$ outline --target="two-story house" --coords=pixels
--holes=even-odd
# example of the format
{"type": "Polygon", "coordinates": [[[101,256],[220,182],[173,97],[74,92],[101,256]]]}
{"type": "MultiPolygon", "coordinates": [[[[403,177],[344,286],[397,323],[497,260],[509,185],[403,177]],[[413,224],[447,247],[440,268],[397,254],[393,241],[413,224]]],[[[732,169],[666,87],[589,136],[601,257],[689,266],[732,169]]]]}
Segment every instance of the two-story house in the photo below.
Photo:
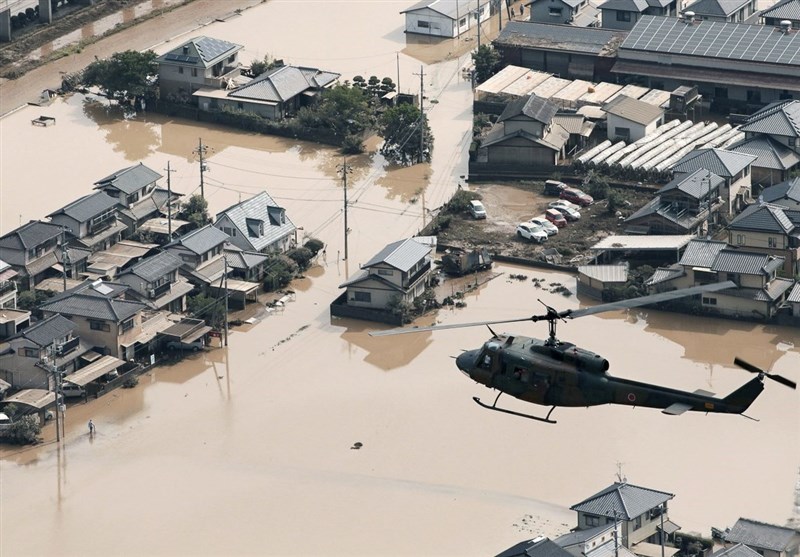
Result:
{"type": "Polygon", "coordinates": [[[571,554],[559,547],[557,543],[544,536],[537,537],[521,542],[497,554],[495,557],[571,557],[571,554]]]}
{"type": "Polygon", "coordinates": [[[600,12],[594,3],[589,0],[533,0],[528,3],[529,21],[556,24],[567,24],[579,27],[598,27],[600,23],[600,12]]]}
{"type": "Polygon", "coordinates": [[[795,210],[767,203],[757,203],[749,206],[728,225],[728,243],[733,246],[750,251],[772,255],[784,258],[783,276],[791,277],[800,274],[800,209],[795,210]]]}
{"type": "Polygon", "coordinates": [[[724,185],[724,179],[705,169],[699,169],[692,172],[679,175],[659,189],[655,198],[625,219],[626,231],[650,234],[693,234],[700,235],[705,234],[718,222],[718,215],[721,205],[721,189],[724,185]]]}
{"type": "Polygon", "coordinates": [[[800,163],[800,154],[767,135],[754,135],[725,148],[729,151],[751,155],[756,157],[751,166],[752,172],[752,185],[758,185],[762,187],[772,185],[788,179],[792,171],[797,168],[800,163]]]}
{"type": "Polygon", "coordinates": [[[800,0],[779,0],[770,7],[760,12],[759,16],[764,25],[776,27],[780,26],[782,21],[789,21],[793,29],[800,29],[800,0]]]}
{"type": "MultiPolygon", "coordinates": [[[[674,494],[637,486],[624,482],[617,482],[569,508],[577,512],[578,523],[575,531],[597,528],[603,525],[619,524],[619,543],[637,554],[644,553],[648,545],[661,544],[663,536],[665,545],[671,545],[668,538],[680,529],[668,518],[668,501],[674,498],[674,494]]],[[[667,546],[667,555],[673,555],[678,550],[667,546]]]]}
{"type": "MultiPolygon", "coordinates": [[[[622,522],[618,521],[609,523],[605,522],[593,528],[576,529],[555,539],[554,542],[573,557],[601,557],[613,555],[617,557],[634,557],[634,553],[622,545],[622,522]]],[[[671,553],[672,548],[665,548],[671,553]]]]}
{"type": "Polygon", "coordinates": [[[745,133],[746,138],[757,136],[768,136],[779,143],[800,154],[800,100],[785,99],[771,103],[753,114],[741,125],[740,130],[745,133]]]}
{"type": "Polygon", "coordinates": [[[699,169],[705,169],[724,179],[725,183],[720,188],[720,194],[724,202],[721,208],[721,212],[732,216],[736,214],[751,201],[751,166],[756,156],[715,148],[694,149],[680,159],[671,169],[676,176],[694,172],[699,169]]]}
{"type": "Polygon", "coordinates": [[[634,142],[654,132],[658,126],[662,124],[664,119],[664,112],[661,107],[624,95],[617,95],[610,101],[604,104],[602,110],[607,114],[607,130],[608,138],[614,140],[622,140],[628,142],[634,142]]]}
{"type": "Polygon", "coordinates": [[[743,23],[755,15],[757,11],[757,0],[697,0],[687,6],[686,5],[684,15],[688,12],[693,12],[695,20],[701,20],[721,22],[743,23]]]}
{"type": "Polygon", "coordinates": [[[193,38],[163,54],[157,58],[160,96],[164,98],[176,100],[189,100],[194,92],[203,87],[222,89],[226,88],[229,82],[240,76],[241,65],[237,56],[243,46],[223,40],[202,36],[193,38]]]}
{"type": "Polygon", "coordinates": [[[282,253],[291,247],[297,230],[295,226],[286,214],[286,210],[278,205],[266,192],[262,191],[249,199],[240,202],[218,213],[213,226],[227,234],[229,243],[245,251],[267,253],[282,253]]]}
{"type": "Polygon", "coordinates": [[[164,249],[180,258],[183,263],[180,271],[191,283],[201,287],[208,287],[219,281],[225,273],[225,265],[223,257],[223,252],[225,245],[230,239],[229,235],[209,223],[208,225],[192,231],[178,238],[164,247],[164,249]]]}
{"type": "Polygon", "coordinates": [[[48,215],[52,224],[66,228],[68,239],[72,244],[89,249],[94,252],[107,249],[121,239],[127,228],[125,224],[118,219],[119,204],[117,200],[101,191],[86,195],[48,215]]]}
{"type": "Polygon", "coordinates": [[[15,280],[19,274],[9,263],[0,259],[0,309],[10,308],[13,309],[17,307],[17,285],[15,280]]]}
{"type": "Polygon", "coordinates": [[[115,278],[116,282],[128,285],[130,289],[126,295],[143,302],[156,309],[161,309],[175,313],[180,313],[186,310],[186,296],[194,287],[177,272],[183,263],[180,258],[171,252],[165,251],[143,259],[135,264],[115,278]]]}
{"type": "Polygon", "coordinates": [[[405,16],[405,32],[409,33],[442,37],[455,38],[490,19],[493,13],[491,0],[420,0],[407,9],[399,12],[405,16]]]}
{"type": "Polygon", "coordinates": [[[266,276],[268,263],[270,257],[264,253],[242,250],[235,246],[229,244],[224,250],[224,254],[227,262],[227,266],[230,270],[230,276],[239,280],[256,283],[261,283],[266,276]]]}
{"type": "Polygon", "coordinates": [[[769,187],[762,190],[759,196],[759,202],[768,203],[790,209],[800,210],[800,177],[796,177],[791,179],[769,187]]]}
{"type": "Polygon", "coordinates": [[[72,277],[79,268],[84,268],[88,253],[84,250],[75,250],[66,247],[67,239],[65,229],[57,224],[40,221],[32,221],[0,237],[0,258],[7,263],[19,275],[13,279],[24,289],[33,289],[36,284],[50,276],[63,273],[62,260],[63,251],[66,250],[68,254],[67,274],[72,277]]]}
{"type": "Polygon", "coordinates": [[[569,133],[557,124],[553,124],[553,119],[559,107],[552,101],[532,94],[509,102],[496,122],[481,140],[475,163],[494,165],[513,165],[521,167],[555,166],[565,156],[565,146],[569,138],[569,133]]]}
{"type": "Polygon", "coordinates": [[[16,335],[6,340],[0,348],[0,378],[8,382],[16,389],[39,389],[52,390],[55,382],[54,373],[59,372],[66,374],[73,373],[80,365],[79,358],[91,349],[89,345],[81,343],[77,324],[58,314],[47,317],[28,327],[16,335]]]}
{"type": "Polygon", "coordinates": [[[631,30],[639,19],[645,15],[677,16],[681,9],[681,0],[607,0],[598,6],[601,13],[601,27],[606,29],[631,30]]]}
{"type": "Polygon", "coordinates": [[[141,163],[120,170],[95,182],[95,188],[116,199],[121,207],[119,211],[120,219],[128,226],[123,237],[129,237],[139,230],[142,224],[150,219],[159,217],[167,212],[167,204],[176,202],[182,196],[157,186],[157,180],[163,176],[141,163]]]}
{"type": "Polygon", "coordinates": [[[723,540],[726,548],[736,544],[743,544],[765,557],[796,557],[800,549],[800,530],[783,526],[779,526],[740,517],[731,529],[725,533],[723,540]]]}
{"type": "Polygon", "coordinates": [[[395,323],[391,315],[380,316],[388,312],[392,305],[400,301],[410,303],[423,294],[428,284],[432,269],[431,246],[414,238],[392,242],[366,262],[356,274],[339,286],[347,291],[331,305],[331,316],[355,317],[395,323]],[[369,312],[348,312],[348,308],[367,310],[377,310],[372,318],[369,312]]]}

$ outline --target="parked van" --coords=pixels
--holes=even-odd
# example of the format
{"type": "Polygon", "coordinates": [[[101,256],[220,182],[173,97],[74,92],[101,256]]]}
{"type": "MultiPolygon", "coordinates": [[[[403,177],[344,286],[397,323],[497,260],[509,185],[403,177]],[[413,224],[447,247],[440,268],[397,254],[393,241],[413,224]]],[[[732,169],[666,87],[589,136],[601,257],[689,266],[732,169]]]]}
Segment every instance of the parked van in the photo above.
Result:
{"type": "Polygon", "coordinates": [[[567,189],[567,185],[562,182],[554,180],[546,180],[544,186],[543,193],[546,195],[550,195],[559,196],[563,190],[567,189]]]}
{"type": "Polygon", "coordinates": [[[567,221],[562,213],[555,209],[547,209],[545,213],[545,218],[559,228],[566,226],[567,221]]]}
{"type": "Polygon", "coordinates": [[[469,211],[473,218],[478,219],[485,219],[487,216],[485,208],[481,202],[477,200],[470,201],[470,206],[469,211]]]}
{"type": "Polygon", "coordinates": [[[86,392],[84,388],[78,385],[66,381],[62,384],[61,389],[64,397],[68,398],[71,397],[81,397],[85,396],[86,392]]]}

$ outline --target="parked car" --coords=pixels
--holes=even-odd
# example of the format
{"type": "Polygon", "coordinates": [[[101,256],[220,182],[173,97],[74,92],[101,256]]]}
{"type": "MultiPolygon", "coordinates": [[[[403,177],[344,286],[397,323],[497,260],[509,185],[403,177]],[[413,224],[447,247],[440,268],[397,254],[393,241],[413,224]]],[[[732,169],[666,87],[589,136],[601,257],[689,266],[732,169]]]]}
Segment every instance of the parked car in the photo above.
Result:
{"type": "Polygon", "coordinates": [[[581,215],[579,211],[573,206],[567,205],[568,202],[559,201],[553,202],[548,205],[549,209],[554,209],[562,213],[568,221],[575,221],[580,219],[581,215]]]}
{"type": "Polygon", "coordinates": [[[549,221],[545,218],[541,217],[534,217],[527,222],[538,225],[542,227],[549,236],[554,235],[558,233],[558,227],[549,221]]]}
{"type": "Polygon", "coordinates": [[[516,235],[520,238],[539,243],[543,242],[547,239],[548,235],[544,228],[538,225],[529,222],[527,223],[521,223],[517,225],[516,231],[516,235]]]}
{"type": "Polygon", "coordinates": [[[559,196],[563,190],[568,187],[565,183],[555,180],[547,180],[545,182],[543,191],[544,195],[550,195],[559,196]]]}
{"type": "Polygon", "coordinates": [[[66,381],[61,384],[61,391],[64,397],[82,397],[86,395],[86,392],[84,387],[66,381]]]}
{"type": "Polygon", "coordinates": [[[587,194],[581,190],[576,188],[566,188],[560,192],[560,198],[571,202],[583,207],[587,206],[593,203],[594,201],[593,197],[587,194]]]}
{"type": "Polygon", "coordinates": [[[566,226],[567,221],[562,213],[555,209],[547,209],[545,213],[545,218],[557,227],[560,228],[566,226]]]}
{"type": "Polygon", "coordinates": [[[197,341],[192,342],[172,341],[167,344],[167,349],[173,351],[189,351],[196,352],[203,349],[205,345],[202,339],[197,341]]]}
{"type": "Polygon", "coordinates": [[[480,201],[476,200],[471,200],[469,210],[473,218],[478,219],[485,219],[487,216],[486,211],[484,205],[480,201]]]}

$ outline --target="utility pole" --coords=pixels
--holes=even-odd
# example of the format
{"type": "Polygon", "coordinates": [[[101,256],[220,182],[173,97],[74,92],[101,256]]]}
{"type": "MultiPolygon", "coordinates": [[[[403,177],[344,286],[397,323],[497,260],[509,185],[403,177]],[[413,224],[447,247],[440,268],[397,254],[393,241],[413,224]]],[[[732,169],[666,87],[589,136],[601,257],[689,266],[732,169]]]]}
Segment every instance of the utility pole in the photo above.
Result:
{"type": "Polygon", "coordinates": [[[224,322],[224,346],[228,346],[228,295],[227,260],[226,256],[223,256],[224,266],[224,312],[225,317],[224,322]]]}
{"type": "MultiPolygon", "coordinates": [[[[399,56],[399,52],[397,52],[396,55],[397,75],[397,92],[399,96],[400,90],[400,69],[399,56]]],[[[396,98],[395,101],[397,100],[396,98]]]]}
{"type": "Polygon", "coordinates": [[[50,370],[53,375],[54,383],[56,405],[55,414],[55,423],[57,442],[61,442],[61,423],[63,423],[63,415],[60,419],[62,404],[61,381],[60,373],[56,365],[56,352],[54,344],[52,342],[48,349],[50,353],[50,359],[49,366],[50,370]]]}
{"type": "Polygon", "coordinates": [[[480,49],[481,43],[481,27],[480,14],[480,0],[476,0],[477,2],[476,21],[477,19],[477,48],[480,49]]]}
{"type": "MultiPolygon", "coordinates": [[[[499,29],[501,32],[502,30],[502,7],[501,5],[498,9],[499,29]]],[[[499,1],[503,2],[506,0],[501,0],[499,1]]]]}
{"type": "MultiPolygon", "coordinates": [[[[168,161],[166,170],[167,174],[167,182],[168,198],[167,202],[168,214],[168,241],[172,241],[172,226],[171,222],[172,218],[171,203],[172,203],[171,194],[171,173],[176,171],[171,169],[170,165],[170,161],[168,161]]],[[[200,175],[202,176],[202,170],[200,175]]],[[[202,177],[201,181],[202,184],[202,177]]]]}
{"type": "Polygon", "coordinates": [[[414,74],[420,76],[420,103],[419,107],[420,111],[419,123],[418,124],[420,136],[420,142],[418,159],[417,163],[421,163],[423,161],[423,157],[425,142],[425,126],[424,103],[424,69],[421,65],[419,74],[414,74]]]}
{"type": "Polygon", "coordinates": [[[199,139],[198,148],[192,152],[199,157],[200,169],[200,194],[204,199],[204,173],[207,169],[205,164],[205,160],[204,158],[207,152],[208,147],[203,145],[201,137],[199,139]]]}
{"type": "Polygon", "coordinates": [[[62,263],[62,268],[63,288],[66,293],[67,287],[67,273],[66,269],[68,264],[68,253],[66,244],[65,239],[65,232],[66,228],[62,226],[61,231],[61,241],[62,263]]]}
{"type": "Polygon", "coordinates": [[[345,155],[343,164],[339,168],[340,173],[341,171],[343,181],[344,199],[344,260],[348,260],[348,236],[349,232],[348,223],[348,211],[347,188],[348,188],[347,181],[347,176],[352,170],[346,161],[346,157],[345,155]]]}

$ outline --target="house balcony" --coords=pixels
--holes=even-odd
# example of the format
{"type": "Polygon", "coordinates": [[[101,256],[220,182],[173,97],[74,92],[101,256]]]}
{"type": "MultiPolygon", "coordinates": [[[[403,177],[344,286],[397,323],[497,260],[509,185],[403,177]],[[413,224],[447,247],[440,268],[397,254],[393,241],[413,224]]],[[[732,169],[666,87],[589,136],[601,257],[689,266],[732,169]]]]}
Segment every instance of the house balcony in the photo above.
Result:
{"type": "Polygon", "coordinates": [[[71,352],[77,348],[80,343],[80,337],[76,337],[58,346],[56,352],[57,356],[63,356],[71,352]]]}
{"type": "Polygon", "coordinates": [[[5,294],[16,290],[16,283],[12,281],[2,281],[0,284],[0,296],[5,294]]]}
{"type": "Polygon", "coordinates": [[[218,88],[224,88],[227,81],[240,77],[242,65],[239,63],[234,64],[236,65],[224,67],[219,75],[205,77],[204,80],[203,85],[207,87],[218,88]]]}
{"type": "Polygon", "coordinates": [[[431,261],[428,261],[424,266],[413,275],[408,278],[408,280],[404,281],[403,287],[408,288],[415,284],[419,281],[419,279],[430,272],[432,265],[431,261]]]}
{"type": "Polygon", "coordinates": [[[102,221],[89,226],[88,229],[88,236],[95,236],[101,232],[106,230],[116,223],[116,218],[109,218],[102,221]]]}
{"type": "Polygon", "coordinates": [[[156,287],[148,290],[148,299],[155,299],[159,298],[171,290],[172,283],[168,282],[156,287]]]}

